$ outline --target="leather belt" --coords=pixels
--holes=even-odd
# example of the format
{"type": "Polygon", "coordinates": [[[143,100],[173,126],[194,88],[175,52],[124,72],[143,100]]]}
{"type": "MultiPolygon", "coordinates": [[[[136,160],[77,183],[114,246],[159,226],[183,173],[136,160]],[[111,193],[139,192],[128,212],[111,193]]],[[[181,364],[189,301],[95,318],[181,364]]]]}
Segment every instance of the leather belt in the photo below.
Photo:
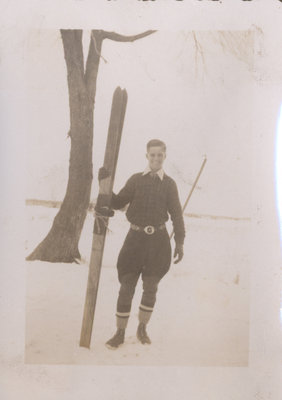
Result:
{"type": "Polygon", "coordinates": [[[132,229],[136,231],[143,231],[147,234],[149,235],[153,234],[156,230],[161,230],[166,228],[166,225],[164,224],[157,226],[153,226],[149,225],[145,227],[141,227],[134,224],[132,224],[130,225],[131,229],[132,229]]]}

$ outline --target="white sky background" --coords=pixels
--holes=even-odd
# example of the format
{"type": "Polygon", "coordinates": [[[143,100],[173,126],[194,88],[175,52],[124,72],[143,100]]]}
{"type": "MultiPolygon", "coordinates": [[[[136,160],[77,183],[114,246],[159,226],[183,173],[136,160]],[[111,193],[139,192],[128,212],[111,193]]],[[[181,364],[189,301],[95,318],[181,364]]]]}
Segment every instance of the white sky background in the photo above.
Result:
{"type": "MultiPolygon", "coordinates": [[[[195,32],[200,47],[197,52],[193,32],[183,31],[176,32],[161,31],[133,43],[119,43],[107,40],[103,43],[102,54],[106,61],[101,60],[99,69],[94,124],[94,168],[93,197],[97,192],[97,172],[103,161],[112,97],[115,87],[120,86],[128,90],[128,103],[116,175],[115,190],[119,190],[131,174],[143,170],[146,165],[145,144],[152,138],[159,138],[167,142],[167,159],[164,166],[167,173],[174,177],[179,186],[180,198],[184,202],[206,153],[208,160],[204,172],[187,211],[196,213],[242,217],[250,217],[251,181],[251,163],[253,92],[252,66],[254,46],[252,32],[195,32]]],[[[28,133],[26,153],[27,157],[27,186],[26,197],[50,200],[63,200],[68,176],[69,141],[66,137],[69,127],[68,93],[65,62],[59,30],[36,30],[29,32],[25,47],[27,101],[28,133]]],[[[84,34],[84,54],[87,58],[90,32],[86,30],[84,34]]]]}

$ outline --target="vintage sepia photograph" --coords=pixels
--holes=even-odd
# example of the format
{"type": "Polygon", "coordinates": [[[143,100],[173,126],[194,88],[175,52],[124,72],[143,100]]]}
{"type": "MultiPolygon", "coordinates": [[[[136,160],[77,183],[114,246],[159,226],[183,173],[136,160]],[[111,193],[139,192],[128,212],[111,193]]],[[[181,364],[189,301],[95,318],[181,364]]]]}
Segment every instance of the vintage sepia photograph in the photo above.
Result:
{"type": "Polygon", "coordinates": [[[0,49],[0,167],[1,187],[0,226],[1,247],[0,258],[0,398],[4,400],[86,400],[95,398],[103,400],[280,400],[282,396],[282,229],[282,45],[281,24],[282,2],[278,0],[147,0],[63,0],[59,2],[3,0],[1,4],[0,49]]]}
{"type": "Polygon", "coordinates": [[[39,29],[28,31],[26,71],[28,102],[25,106],[28,122],[26,150],[26,277],[25,364],[93,364],[97,365],[247,367],[249,357],[251,220],[253,207],[252,156],[253,137],[252,126],[254,95],[254,30],[223,30],[191,31],[147,30],[124,35],[120,31],[70,29],[50,30],[39,29]]]}

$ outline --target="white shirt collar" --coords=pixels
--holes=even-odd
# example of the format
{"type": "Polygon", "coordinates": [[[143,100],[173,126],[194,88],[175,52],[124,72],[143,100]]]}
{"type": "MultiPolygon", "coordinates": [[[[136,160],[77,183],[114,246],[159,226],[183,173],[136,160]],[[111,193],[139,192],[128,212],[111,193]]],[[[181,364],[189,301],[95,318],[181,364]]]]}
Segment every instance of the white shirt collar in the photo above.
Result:
{"type": "MultiPolygon", "coordinates": [[[[162,181],[164,176],[164,171],[162,168],[158,170],[157,173],[157,174],[162,181]]],[[[150,167],[148,166],[147,166],[143,173],[143,175],[145,175],[151,172],[152,171],[150,167]]]]}

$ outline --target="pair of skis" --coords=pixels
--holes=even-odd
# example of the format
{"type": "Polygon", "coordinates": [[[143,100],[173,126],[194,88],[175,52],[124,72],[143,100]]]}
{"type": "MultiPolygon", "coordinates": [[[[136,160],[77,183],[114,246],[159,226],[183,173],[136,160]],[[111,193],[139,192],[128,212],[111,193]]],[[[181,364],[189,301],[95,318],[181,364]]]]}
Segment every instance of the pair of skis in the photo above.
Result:
{"type": "MultiPolygon", "coordinates": [[[[90,348],[91,337],[95,311],[102,260],[109,217],[96,215],[94,223],[92,246],[89,269],[86,295],[84,309],[80,340],[80,346],[90,348]]],[[[109,173],[109,176],[100,182],[99,195],[103,195],[103,206],[110,207],[112,193],[116,169],[125,114],[127,102],[127,92],[119,87],[115,91],[113,96],[109,128],[103,165],[109,173]]]]}

